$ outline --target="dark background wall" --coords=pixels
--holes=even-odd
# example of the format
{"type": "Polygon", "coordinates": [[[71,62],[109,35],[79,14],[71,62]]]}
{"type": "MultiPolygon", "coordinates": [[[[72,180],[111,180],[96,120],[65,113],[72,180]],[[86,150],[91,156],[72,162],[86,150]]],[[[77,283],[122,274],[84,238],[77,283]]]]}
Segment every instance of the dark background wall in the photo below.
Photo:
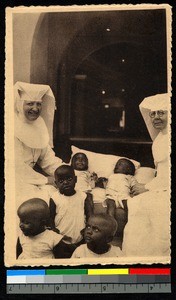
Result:
{"type": "MultiPolygon", "coordinates": [[[[166,35],[165,10],[152,10],[81,12],[70,12],[37,14],[27,15],[25,21],[17,15],[14,19],[14,34],[20,31],[20,25],[25,24],[26,33],[30,33],[27,40],[23,40],[22,58],[28,62],[24,70],[20,64],[19,55],[14,54],[14,63],[15,67],[14,80],[28,81],[35,83],[49,84],[55,94],[57,105],[54,128],[55,152],[67,161],[70,154],[69,145],[73,144],[94,151],[129,156],[141,161],[142,165],[152,166],[151,142],[139,111],[138,106],[144,97],[167,91],[166,35]],[[103,122],[106,126],[107,119],[102,119],[103,100],[100,94],[102,88],[106,90],[108,97],[115,99],[120,98],[124,104],[126,115],[126,124],[124,132],[106,133],[107,126],[102,127],[103,122]],[[86,111],[88,115],[87,119],[82,113],[86,111]],[[125,58],[125,63],[121,61],[125,58]]],[[[16,42],[14,49],[16,54],[19,47],[16,42]]]]}

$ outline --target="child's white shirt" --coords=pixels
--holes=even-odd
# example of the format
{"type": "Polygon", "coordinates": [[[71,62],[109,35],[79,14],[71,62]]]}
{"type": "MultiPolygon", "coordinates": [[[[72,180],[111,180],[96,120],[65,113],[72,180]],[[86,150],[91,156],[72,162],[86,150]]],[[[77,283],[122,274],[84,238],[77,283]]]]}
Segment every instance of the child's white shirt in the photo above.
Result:
{"type": "Polygon", "coordinates": [[[130,188],[136,184],[137,182],[134,176],[124,174],[117,173],[110,175],[110,177],[108,179],[108,183],[106,189],[106,198],[108,199],[112,199],[115,201],[116,205],[116,207],[119,207],[119,201],[127,199],[130,197],[130,188]]]}
{"type": "Polygon", "coordinates": [[[87,244],[83,244],[76,248],[77,249],[73,252],[72,257],[73,258],[79,258],[96,257],[117,257],[122,256],[122,252],[119,247],[111,245],[110,244],[110,248],[106,253],[100,254],[95,253],[88,249],[87,244]]]}
{"type": "Polygon", "coordinates": [[[85,215],[84,210],[85,200],[87,196],[87,194],[81,191],[76,190],[75,194],[71,196],[66,196],[62,194],[61,195],[58,191],[53,194],[52,193],[52,198],[56,206],[55,227],[59,229],[61,234],[67,236],[71,238],[71,243],[77,243],[82,240],[82,236],[80,232],[81,230],[85,228],[85,215]]]}
{"type": "Polygon", "coordinates": [[[63,236],[51,230],[46,229],[45,231],[37,235],[33,236],[26,236],[21,232],[19,236],[19,240],[22,247],[22,253],[19,255],[18,259],[42,258],[48,259],[50,258],[54,258],[53,252],[53,248],[62,240],[63,236]]]}
{"type": "Polygon", "coordinates": [[[75,188],[78,190],[85,192],[90,192],[94,187],[95,183],[91,180],[91,174],[88,170],[84,171],[75,170],[75,174],[77,177],[77,182],[75,188]]]}

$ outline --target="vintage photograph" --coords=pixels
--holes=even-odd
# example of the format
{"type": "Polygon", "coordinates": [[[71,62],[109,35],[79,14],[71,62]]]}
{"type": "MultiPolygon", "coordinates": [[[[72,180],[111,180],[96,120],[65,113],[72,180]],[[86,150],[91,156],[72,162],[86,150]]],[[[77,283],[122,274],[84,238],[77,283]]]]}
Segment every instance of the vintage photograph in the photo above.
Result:
{"type": "Polygon", "coordinates": [[[141,263],[170,263],[170,200],[171,106],[171,35],[172,29],[171,8],[168,4],[152,5],[147,3],[137,5],[105,5],[30,7],[6,7],[5,117],[5,217],[4,221],[5,241],[4,257],[6,266],[30,266],[104,264],[113,264],[117,265],[141,263]]]}

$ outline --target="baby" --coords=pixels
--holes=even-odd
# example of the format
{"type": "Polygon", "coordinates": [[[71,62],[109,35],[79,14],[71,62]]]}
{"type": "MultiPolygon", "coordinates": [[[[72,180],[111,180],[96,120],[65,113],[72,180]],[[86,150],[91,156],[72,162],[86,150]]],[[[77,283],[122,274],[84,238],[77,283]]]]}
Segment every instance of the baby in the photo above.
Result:
{"type": "Polygon", "coordinates": [[[133,163],[129,160],[124,158],[120,159],[119,159],[115,166],[114,170],[114,174],[110,175],[106,189],[106,195],[107,211],[110,215],[114,216],[116,207],[120,207],[124,208],[123,202],[122,201],[127,199],[130,195],[131,188],[137,183],[136,179],[134,177],[135,171],[135,167],[133,163]]]}
{"type": "Polygon", "coordinates": [[[43,258],[47,259],[54,258],[54,251],[61,242],[63,238],[63,236],[51,230],[48,230],[47,227],[49,225],[50,217],[50,213],[49,208],[47,204],[44,200],[38,198],[34,198],[26,201],[21,204],[18,209],[17,213],[20,219],[20,225],[21,233],[19,236],[17,244],[17,255],[18,259],[43,258]]]}
{"type": "Polygon", "coordinates": [[[119,247],[115,246],[109,244],[112,240],[117,230],[117,223],[115,219],[111,216],[106,214],[99,214],[95,215],[92,215],[88,220],[86,227],[84,231],[84,237],[86,244],[83,244],[78,247],[74,252],[72,256],[72,258],[76,258],[95,257],[95,258],[100,257],[115,257],[122,256],[122,252],[119,247]]]}
{"type": "Polygon", "coordinates": [[[85,154],[80,152],[81,153],[77,153],[72,157],[71,164],[75,171],[75,174],[77,177],[76,189],[86,192],[90,192],[95,186],[95,181],[97,177],[98,176],[94,173],[91,174],[88,170],[88,159],[86,155],[85,154]]]}
{"type": "Polygon", "coordinates": [[[55,180],[58,190],[52,196],[50,200],[50,209],[52,221],[52,225],[58,229],[62,235],[66,235],[70,240],[64,241],[68,245],[61,250],[60,249],[59,258],[61,258],[61,251],[62,253],[62,258],[69,258],[72,254],[76,247],[82,243],[82,237],[81,232],[85,225],[85,217],[86,219],[93,214],[93,204],[92,195],[88,193],[83,192],[79,190],[75,190],[75,187],[77,179],[73,167],[68,165],[63,165],[56,169],[55,174],[55,180]]]}

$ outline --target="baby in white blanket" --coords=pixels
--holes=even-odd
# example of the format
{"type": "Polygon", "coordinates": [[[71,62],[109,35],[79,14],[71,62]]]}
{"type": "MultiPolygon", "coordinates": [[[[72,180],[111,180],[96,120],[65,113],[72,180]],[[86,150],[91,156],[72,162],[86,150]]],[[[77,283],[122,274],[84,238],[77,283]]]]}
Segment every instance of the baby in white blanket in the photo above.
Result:
{"type": "Polygon", "coordinates": [[[114,216],[116,207],[120,207],[124,208],[123,201],[123,200],[127,200],[130,196],[130,193],[131,189],[137,182],[134,176],[135,171],[135,167],[133,163],[129,160],[124,158],[120,159],[119,159],[115,166],[114,170],[114,174],[110,175],[106,189],[106,198],[107,210],[108,214],[114,216]]]}
{"type": "Polygon", "coordinates": [[[75,174],[77,177],[76,189],[85,192],[90,192],[95,186],[95,182],[97,178],[97,175],[94,173],[91,174],[88,170],[88,159],[86,155],[84,153],[80,152],[78,153],[77,153],[72,157],[71,164],[74,169],[75,173],[75,174]]]}

